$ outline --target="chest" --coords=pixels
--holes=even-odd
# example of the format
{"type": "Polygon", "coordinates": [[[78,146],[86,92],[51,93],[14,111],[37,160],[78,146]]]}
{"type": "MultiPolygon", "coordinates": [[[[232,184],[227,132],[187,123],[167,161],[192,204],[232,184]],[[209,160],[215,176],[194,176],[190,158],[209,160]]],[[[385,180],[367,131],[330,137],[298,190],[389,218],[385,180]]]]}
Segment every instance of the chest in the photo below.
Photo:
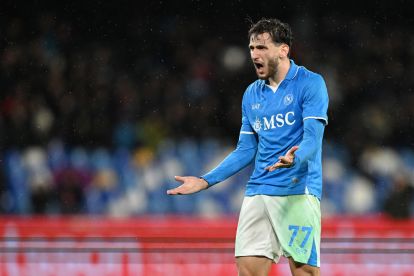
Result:
{"type": "Polygon", "coordinates": [[[279,89],[274,93],[269,87],[264,91],[260,91],[254,95],[249,103],[248,108],[249,108],[248,117],[250,123],[253,129],[257,132],[264,131],[290,128],[301,122],[302,107],[301,106],[300,91],[297,89],[288,87],[285,89],[279,89]]]}
{"type": "Polygon", "coordinates": [[[279,114],[280,113],[285,113],[293,111],[301,111],[301,106],[300,91],[296,88],[293,87],[289,89],[289,87],[286,89],[279,89],[274,93],[270,88],[266,88],[264,91],[258,91],[258,93],[254,93],[254,95],[251,99],[248,107],[250,110],[250,117],[259,117],[279,114]]]}

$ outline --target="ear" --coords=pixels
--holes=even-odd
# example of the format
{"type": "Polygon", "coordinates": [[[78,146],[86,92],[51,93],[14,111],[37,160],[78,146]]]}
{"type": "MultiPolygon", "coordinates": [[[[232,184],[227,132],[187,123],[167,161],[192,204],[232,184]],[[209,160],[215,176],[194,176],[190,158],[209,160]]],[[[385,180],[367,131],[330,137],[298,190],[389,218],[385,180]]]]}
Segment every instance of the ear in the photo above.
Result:
{"type": "Polygon", "coordinates": [[[280,58],[282,58],[287,57],[289,53],[290,49],[290,48],[287,44],[283,44],[281,45],[280,58]]]}

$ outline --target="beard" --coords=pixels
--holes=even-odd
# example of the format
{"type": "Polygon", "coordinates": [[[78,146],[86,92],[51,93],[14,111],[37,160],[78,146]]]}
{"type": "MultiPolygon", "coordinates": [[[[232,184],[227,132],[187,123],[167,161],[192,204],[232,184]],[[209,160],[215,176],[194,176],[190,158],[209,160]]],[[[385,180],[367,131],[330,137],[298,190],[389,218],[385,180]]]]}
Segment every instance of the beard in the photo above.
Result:
{"type": "Polygon", "coordinates": [[[266,80],[271,77],[274,77],[278,71],[279,62],[280,61],[276,58],[269,60],[266,66],[267,70],[267,74],[262,74],[264,75],[259,74],[256,70],[257,75],[259,79],[266,80]]]}

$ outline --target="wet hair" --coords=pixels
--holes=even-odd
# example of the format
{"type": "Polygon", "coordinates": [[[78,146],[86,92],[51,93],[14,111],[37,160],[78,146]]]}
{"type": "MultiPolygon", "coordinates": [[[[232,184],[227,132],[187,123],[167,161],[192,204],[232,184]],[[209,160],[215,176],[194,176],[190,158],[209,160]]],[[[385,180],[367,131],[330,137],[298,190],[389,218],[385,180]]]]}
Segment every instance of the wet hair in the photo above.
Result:
{"type": "Polygon", "coordinates": [[[291,48],[293,38],[291,29],[289,25],[277,19],[262,18],[258,22],[254,23],[252,22],[250,28],[248,32],[248,38],[255,37],[261,34],[265,33],[269,33],[274,43],[282,43],[286,44],[291,48]]]}

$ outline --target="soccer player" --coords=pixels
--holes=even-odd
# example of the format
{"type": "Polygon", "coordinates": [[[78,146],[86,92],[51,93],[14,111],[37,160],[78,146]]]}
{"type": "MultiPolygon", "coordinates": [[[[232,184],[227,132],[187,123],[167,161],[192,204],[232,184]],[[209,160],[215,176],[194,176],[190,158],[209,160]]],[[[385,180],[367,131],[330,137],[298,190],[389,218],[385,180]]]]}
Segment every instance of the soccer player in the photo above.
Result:
{"type": "Polygon", "coordinates": [[[183,184],[166,192],[171,195],[188,194],[195,193],[208,188],[226,179],[248,165],[254,160],[254,169],[246,187],[245,197],[241,208],[237,230],[235,248],[236,263],[240,275],[268,275],[272,262],[277,263],[282,255],[288,258],[292,275],[320,275],[320,246],[321,224],[320,203],[322,187],[322,172],[321,165],[323,132],[327,124],[328,94],[324,80],[320,75],[294,63],[290,58],[290,48],[292,44],[292,34],[289,25],[276,19],[262,19],[251,26],[248,33],[250,53],[258,79],[247,87],[242,100],[242,123],[237,147],[214,169],[201,177],[189,176],[175,176],[176,180],[183,184]]]}

